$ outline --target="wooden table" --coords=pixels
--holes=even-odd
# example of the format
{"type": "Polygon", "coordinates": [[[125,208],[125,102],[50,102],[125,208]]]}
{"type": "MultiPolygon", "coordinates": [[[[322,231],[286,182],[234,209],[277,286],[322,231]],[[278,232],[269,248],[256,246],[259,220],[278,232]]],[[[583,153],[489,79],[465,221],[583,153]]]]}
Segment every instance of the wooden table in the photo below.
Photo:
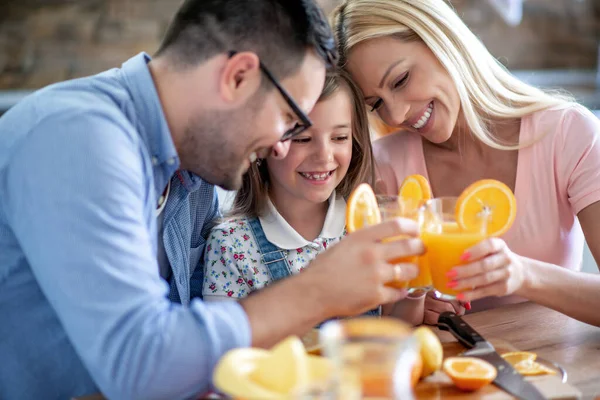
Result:
{"type": "MultiPolygon", "coordinates": [[[[580,322],[557,312],[533,303],[526,302],[467,315],[463,318],[485,338],[493,343],[500,341],[509,343],[519,350],[536,352],[539,356],[557,363],[567,370],[568,383],[581,391],[583,400],[593,400],[600,395],[600,329],[580,322]]],[[[434,384],[420,383],[416,390],[417,399],[496,399],[492,392],[496,390],[494,386],[484,388],[480,391],[470,394],[459,391],[450,385],[440,388],[434,384]]],[[[464,350],[450,333],[438,331],[438,335],[444,344],[445,350],[451,351],[452,355],[464,350]]],[[[101,395],[78,398],[82,400],[101,400],[101,395]]]]}
{"type": "MultiPolygon", "coordinates": [[[[600,395],[600,328],[577,321],[562,314],[534,303],[526,302],[467,315],[463,318],[485,338],[493,343],[496,339],[508,343],[519,350],[535,352],[541,357],[559,364],[567,371],[568,383],[581,391],[584,399],[594,399],[600,395]]],[[[418,399],[435,398],[465,398],[465,396],[456,396],[437,390],[429,385],[417,389],[418,399]]],[[[445,348],[454,349],[458,352],[463,349],[449,332],[438,331],[445,348]]],[[[485,396],[468,395],[468,398],[481,398],[485,396]]]]}

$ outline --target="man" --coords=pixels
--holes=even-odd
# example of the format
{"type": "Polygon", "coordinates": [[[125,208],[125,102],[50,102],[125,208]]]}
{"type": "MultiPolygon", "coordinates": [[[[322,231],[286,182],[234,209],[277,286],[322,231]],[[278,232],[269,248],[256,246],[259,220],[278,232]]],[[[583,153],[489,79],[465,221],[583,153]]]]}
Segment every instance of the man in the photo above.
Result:
{"type": "MultiPolygon", "coordinates": [[[[170,399],[191,397],[209,388],[213,366],[228,349],[243,346],[270,346],[287,335],[303,333],[316,324],[335,315],[353,315],[406,295],[383,285],[403,273],[384,260],[421,252],[423,247],[417,238],[398,245],[379,243],[382,238],[401,234],[416,235],[416,226],[408,222],[393,222],[363,230],[318,257],[306,272],[286,280],[239,302],[206,304],[198,299],[190,300],[190,275],[197,267],[202,252],[205,228],[217,210],[213,184],[235,190],[250,163],[270,152],[285,158],[291,137],[311,124],[306,115],[315,103],[323,86],[326,65],[335,62],[332,35],[322,14],[311,0],[188,0],[179,10],[155,59],[141,53],[118,68],[96,76],[54,85],[35,93],[0,118],[0,355],[0,399],[62,399],[99,391],[114,399],[170,399]],[[168,285],[162,277],[175,283],[171,291],[184,305],[168,301],[168,285]]],[[[406,278],[415,273],[408,265],[406,278]]]]}

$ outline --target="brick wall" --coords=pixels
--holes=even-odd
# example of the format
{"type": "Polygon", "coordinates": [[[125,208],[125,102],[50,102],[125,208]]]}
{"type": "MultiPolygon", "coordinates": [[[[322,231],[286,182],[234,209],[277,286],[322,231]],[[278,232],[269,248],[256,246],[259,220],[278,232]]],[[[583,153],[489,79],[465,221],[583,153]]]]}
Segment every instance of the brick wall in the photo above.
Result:
{"type": "MultiPolygon", "coordinates": [[[[53,82],[91,74],[119,65],[129,57],[141,51],[154,52],[171,16],[182,0],[0,0],[0,89],[37,88],[53,82]]],[[[453,4],[464,19],[489,47],[492,52],[511,68],[595,68],[600,34],[600,0],[525,0],[524,21],[517,27],[508,27],[484,0],[454,0],[453,4]]],[[[337,0],[320,0],[327,10],[332,8],[337,0]]]]}

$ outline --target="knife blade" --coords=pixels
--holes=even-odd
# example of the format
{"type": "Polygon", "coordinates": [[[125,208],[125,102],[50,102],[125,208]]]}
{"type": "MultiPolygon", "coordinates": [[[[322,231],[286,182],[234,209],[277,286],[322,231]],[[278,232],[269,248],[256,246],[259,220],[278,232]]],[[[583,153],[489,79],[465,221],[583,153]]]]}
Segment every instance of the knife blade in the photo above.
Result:
{"type": "Polygon", "coordinates": [[[493,383],[505,391],[518,398],[524,400],[541,400],[546,399],[533,384],[525,380],[523,376],[516,371],[511,365],[498,354],[492,344],[488,342],[459,316],[452,312],[442,312],[438,319],[438,328],[442,330],[448,331],[462,344],[469,349],[460,355],[465,356],[476,357],[486,361],[493,365],[497,370],[497,376],[493,383]]]}

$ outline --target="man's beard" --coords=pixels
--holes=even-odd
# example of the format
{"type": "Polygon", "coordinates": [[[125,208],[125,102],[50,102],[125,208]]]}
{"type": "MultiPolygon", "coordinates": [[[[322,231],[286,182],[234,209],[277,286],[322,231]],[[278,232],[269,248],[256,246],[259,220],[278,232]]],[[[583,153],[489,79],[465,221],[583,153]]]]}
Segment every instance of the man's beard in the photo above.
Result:
{"type": "Polygon", "coordinates": [[[247,110],[242,110],[235,112],[229,112],[210,110],[196,115],[189,123],[179,150],[182,167],[199,176],[207,182],[221,187],[226,190],[237,190],[241,186],[242,176],[246,169],[245,162],[248,156],[248,150],[247,145],[249,133],[253,132],[252,125],[248,123],[251,119],[247,110]]]}

